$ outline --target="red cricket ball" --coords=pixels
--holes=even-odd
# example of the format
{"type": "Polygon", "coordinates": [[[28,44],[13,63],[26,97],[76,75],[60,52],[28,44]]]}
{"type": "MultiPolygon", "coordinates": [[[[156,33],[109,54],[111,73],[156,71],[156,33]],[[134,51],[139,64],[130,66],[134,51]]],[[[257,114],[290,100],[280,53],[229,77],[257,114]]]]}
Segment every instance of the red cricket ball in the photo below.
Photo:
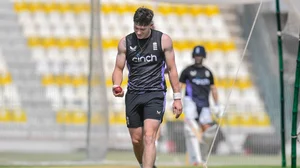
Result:
{"type": "Polygon", "coordinates": [[[122,92],[122,88],[119,86],[115,88],[114,87],[114,91],[117,95],[118,94],[122,92]]]}

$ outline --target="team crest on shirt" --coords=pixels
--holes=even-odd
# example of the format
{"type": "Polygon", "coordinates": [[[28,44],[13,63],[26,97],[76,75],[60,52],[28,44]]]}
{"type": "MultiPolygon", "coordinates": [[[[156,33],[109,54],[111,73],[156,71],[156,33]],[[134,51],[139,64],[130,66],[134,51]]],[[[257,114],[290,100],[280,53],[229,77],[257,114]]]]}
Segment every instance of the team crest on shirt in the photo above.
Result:
{"type": "Polygon", "coordinates": [[[210,77],[210,74],[208,70],[205,71],[205,76],[208,77],[210,77]]]}
{"type": "Polygon", "coordinates": [[[157,50],[157,42],[153,42],[153,50],[157,50]]]}
{"type": "Polygon", "coordinates": [[[190,75],[192,76],[196,76],[197,72],[198,71],[190,71],[190,75]]]}
{"type": "Polygon", "coordinates": [[[136,51],[137,47],[138,46],[131,47],[133,46],[129,46],[131,52],[132,51],[136,51]]]}

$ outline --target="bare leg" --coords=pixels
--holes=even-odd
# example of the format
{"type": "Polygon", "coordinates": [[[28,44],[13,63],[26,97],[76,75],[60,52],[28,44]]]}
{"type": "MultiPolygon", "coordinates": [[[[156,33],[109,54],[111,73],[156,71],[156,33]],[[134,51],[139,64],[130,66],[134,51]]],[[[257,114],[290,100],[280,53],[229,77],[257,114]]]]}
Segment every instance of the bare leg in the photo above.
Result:
{"type": "MultiPolygon", "coordinates": [[[[161,135],[161,131],[159,130],[161,130],[161,126],[159,126],[156,137],[155,143],[156,151],[157,151],[158,146],[158,142],[161,135]]],[[[156,156],[154,164],[155,166],[155,162],[158,160],[157,153],[156,156]]]]}
{"type": "Polygon", "coordinates": [[[160,133],[161,127],[159,126],[157,131],[156,140],[157,141],[159,141],[160,136],[161,134],[160,135],[161,131],[160,133]]]}
{"type": "Polygon", "coordinates": [[[204,131],[203,130],[203,135],[202,140],[203,138],[203,142],[200,146],[202,155],[204,161],[206,161],[213,139],[215,135],[217,127],[216,129],[217,124],[212,126],[208,124],[205,125],[202,126],[202,127],[204,131]]]}
{"type": "Polygon", "coordinates": [[[137,127],[139,128],[129,128],[129,132],[130,132],[131,139],[133,146],[134,153],[137,160],[141,165],[142,163],[143,153],[144,149],[143,142],[143,132],[142,127],[137,127]]]}
{"type": "Polygon", "coordinates": [[[185,141],[186,145],[186,149],[188,153],[189,157],[188,156],[189,164],[194,165],[198,165],[202,163],[202,156],[200,151],[201,151],[199,144],[199,143],[201,140],[202,136],[202,132],[200,128],[198,123],[193,119],[185,119],[184,132],[185,137],[186,139],[185,141]]]}
{"type": "Polygon", "coordinates": [[[203,124],[205,125],[200,125],[202,129],[203,133],[204,132],[211,126],[208,124],[203,124]]]}
{"type": "Polygon", "coordinates": [[[160,123],[160,121],[153,119],[146,119],[144,122],[144,135],[143,139],[144,143],[144,147],[143,164],[143,168],[153,168],[156,156],[156,151],[155,142],[157,133],[160,123]]]}

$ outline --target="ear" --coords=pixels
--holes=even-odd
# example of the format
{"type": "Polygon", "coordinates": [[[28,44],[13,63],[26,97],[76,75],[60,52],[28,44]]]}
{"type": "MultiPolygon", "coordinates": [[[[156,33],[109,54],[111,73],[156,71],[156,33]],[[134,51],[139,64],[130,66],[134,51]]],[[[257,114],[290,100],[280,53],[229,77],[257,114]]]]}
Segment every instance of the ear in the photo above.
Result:
{"type": "Polygon", "coordinates": [[[155,26],[153,22],[150,24],[150,28],[152,29],[155,29],[155,26]]]}

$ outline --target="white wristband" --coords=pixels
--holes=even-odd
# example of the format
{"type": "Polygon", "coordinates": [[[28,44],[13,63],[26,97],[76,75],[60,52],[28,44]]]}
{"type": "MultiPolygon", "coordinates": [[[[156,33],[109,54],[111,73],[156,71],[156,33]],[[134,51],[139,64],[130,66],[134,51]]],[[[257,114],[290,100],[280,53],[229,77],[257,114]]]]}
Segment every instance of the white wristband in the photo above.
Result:
{"type": "Polygon", "coordinates": [[[113,88],[119,87],[121,85],[113,85],[113,88]]]}
{"type": "Polygon", "coordinates": [[[174,100],[179,99],[181,99],[181,93],[173,93],[173,98],[174,100]]]}

